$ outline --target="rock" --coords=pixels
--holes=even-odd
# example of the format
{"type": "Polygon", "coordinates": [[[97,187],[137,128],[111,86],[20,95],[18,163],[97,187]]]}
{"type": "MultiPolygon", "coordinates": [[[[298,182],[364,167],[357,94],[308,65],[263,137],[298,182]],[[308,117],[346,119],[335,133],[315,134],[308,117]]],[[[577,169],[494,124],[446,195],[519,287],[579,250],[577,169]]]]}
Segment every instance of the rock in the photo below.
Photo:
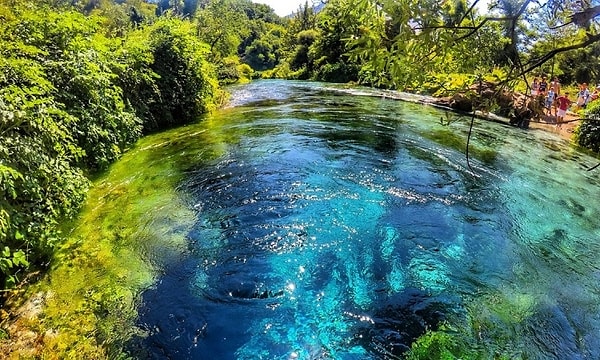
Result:
{"type": "Polygon", "coordinates": [[[528,128],[530,121],[534,114],[533,110],[530,108],[531,98],[525,95],[518,93],[513,93],[511,99],[509,117],[509,124],[517,126],[521,128],[528,128]]]}
{"type": "Polygon", "coordinates": [[[437,106],[447,107],[460,112],[471,112],[477,109],[486,114],[494,104],[494,114],[503,117],[508,117],[510,124],[523,128],[528,128],[532,118],[539,118],[544,116],[543,98],[533,98],[524,94],[510,91],[506,89],[499,89],[497,85],[491,82],[479,82],[470,86],[469,89],[463,92],[459,92],[450,97],[443,97],[435,99],[432,103],[437,106]]]}
{"type": "Polygon", "coordinates": [[[462,93],[458,93],[453,96],[452,97],[449,106],[453,109],[460,111],[469,112],[473,110],[473,100],[465,94],[462,93]]]}

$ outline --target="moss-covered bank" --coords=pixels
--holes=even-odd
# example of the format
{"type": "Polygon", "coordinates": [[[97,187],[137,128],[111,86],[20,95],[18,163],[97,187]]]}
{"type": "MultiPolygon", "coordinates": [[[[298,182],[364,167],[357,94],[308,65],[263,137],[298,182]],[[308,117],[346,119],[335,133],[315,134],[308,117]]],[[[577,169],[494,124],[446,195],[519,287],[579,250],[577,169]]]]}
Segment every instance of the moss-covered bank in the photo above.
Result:
{"type": "Polygon", "coordinates": [[[158,269],[187,250],[186,235],[195,217],[183,196],[177,190],[177,186],[188,164],[210,159],[220,153],[219,147],[190,146],[198,142],[209,144],[215,137],[207,134],[207,123],[192,125],[145,137],[104,175],[94,182],[81,215],[73,222],[63,227],[69,238],[55,256],[52,267],[45,278],[27,291],[20,299],[30,299],[13,314],[19,316],[6,329],[0,349],[11,358],[29,357],[83,359],[123,357],[122,346],[134,332],[133,321],[136,316],[136,303],[141,290],[151,285],[158,269]]]}

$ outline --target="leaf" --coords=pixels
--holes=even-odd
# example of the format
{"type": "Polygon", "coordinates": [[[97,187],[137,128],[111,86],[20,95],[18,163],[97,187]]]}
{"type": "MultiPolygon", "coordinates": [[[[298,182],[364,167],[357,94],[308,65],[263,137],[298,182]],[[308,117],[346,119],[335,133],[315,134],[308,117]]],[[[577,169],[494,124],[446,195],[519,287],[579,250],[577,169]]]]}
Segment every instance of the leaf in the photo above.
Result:
{"type": "Polygon", "coordinates": [[[13,254],[13,258],[12,261],[15,266],[19,266],[20,265],[24,267],[28,267],[29,265],[29,261],[28,263],[26,255],[21,249],[13,254]]]}
{"type": "Polygon", "coordinates": [[[13,266],[13,264],[11,260],[7,258],[0,258],[0,271],[5,272],[3,273],[8,273],[8,270],[12,268],[13,266]]]}

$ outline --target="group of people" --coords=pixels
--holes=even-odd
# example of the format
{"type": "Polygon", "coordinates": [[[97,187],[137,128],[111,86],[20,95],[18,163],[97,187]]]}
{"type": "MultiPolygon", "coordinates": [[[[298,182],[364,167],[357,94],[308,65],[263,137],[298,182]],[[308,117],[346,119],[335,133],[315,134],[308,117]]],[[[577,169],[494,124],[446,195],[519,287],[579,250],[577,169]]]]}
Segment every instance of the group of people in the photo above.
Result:
{"type": "MultiPolygon", "coordinates": [[[[563,121],[567,111],[574,102],[569,99],[569,93],[566,92],[561,95],[561,84],[556,76],[549,84],[546,77],[542,76],[540,81],[535,77],[531,85],[531,95],[538,99],[539,103],[544,109],[545,115],[552,115],[552,109],[554,109],[554,115],[556,118],[557,126],[560,126],[563,121]]],[[[576,97],[575,103],[579,109],[586,108],[589,102],[597,99],[600,95],[600,86],[596,87],[593,93],[590,92],[586,83],[582,83],[579,87],[576,97]]]]}

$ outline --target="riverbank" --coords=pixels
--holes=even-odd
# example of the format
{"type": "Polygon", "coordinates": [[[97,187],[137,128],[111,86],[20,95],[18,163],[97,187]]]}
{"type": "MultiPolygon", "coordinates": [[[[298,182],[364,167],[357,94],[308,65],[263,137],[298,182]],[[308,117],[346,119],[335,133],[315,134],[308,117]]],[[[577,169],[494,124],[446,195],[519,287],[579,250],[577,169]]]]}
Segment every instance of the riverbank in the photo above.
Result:
{"type": "Polygon", "coordinates": [[[575,131],[581,122],[578,116],[574,114],[567,114],[565,117],[565,122],[559,127],[556,126],[555,119],[554,117],[546,117],[538,122],[530,122],[530,128],[534,129],[538,129],[558,134],[562,138],[566,140],[572,140],[574,135],[575,131]]]}
{"type": "MultiPolygon", "coordinates": [[[[557,134],[561,138],[568,141],[571,141],[577,128],[581,124],[580,117],[576,114],[572,113],[568,113],[565,117],[563,122],[559,128],[556,123],[556,117],[552,116],[544,116],[538,119],[530,120],[528,129],[541,130],[557,134]]],[[[509,126],[513,126],[508,118],[501,117],[494,114],[487,114],[479,113],[475,115],[481,119],[490,120],[496,122],[502,123],[509,126]]]]}
{"type": "MultiPolygon", "coordinates": [[[[541,130],[551,132],[557,134],[564,140],[571,141],[577,128],[581,124],[580,118],[576,113],[568,112],[565,116],[563,122],[560,126],[557,126],[557,121],[555,116],[549,115],[542,115],[536,118],[529,120],[528,129],[541,130]]],[[[487,113],[476,111],[475,116],[481,119],[489,120],[511,126],[516,126],[511,121],[511,119],[491,113],[487,113]]],[[[448,106],[448,100],[445,98],[426,98],[425,103],[444,108],[461,113],[465,112],[452,106],[448,106]]],[[[522,95],[516,94],[512,96],[518,97],[522,95]]],[[[472,115],[471,111],[466,113],[472,115]]]]}
{"type": "MultiPolygon", "coordinates": [[[[426,95],[410,93],[393,90],[386,90],[369,88],[369,91],[362,91],[354,86],[340,88],[331,86],[331,90],[358,95],[386,98],[432,106],[444,110],[450,111],[470,117],[473,113],[467,109],[472,109],[472,103],[465,97],[454,98],[448,97],[437,97],[426,95]]],[[[538,119],[529,121],[529,129],[540,130],[555,133],[565,140],[572,141],[574,133],[580,123],[578,115],[570,111],[565,117],[565,122],[559,127],[556,126],[556,118],[553,116],[542,116],[538,119]]],[[[515,126],[511,123],[509,118],[486,112],[476,111],[475,116],[480,119],[492,121],[510,126],[515,126]]],[[[504,97],[504,103],[518,103],[523,95],[516,93],[504,97]],[[508,100],[508,98],[513,98],[513,100],[508,100]]]]}

